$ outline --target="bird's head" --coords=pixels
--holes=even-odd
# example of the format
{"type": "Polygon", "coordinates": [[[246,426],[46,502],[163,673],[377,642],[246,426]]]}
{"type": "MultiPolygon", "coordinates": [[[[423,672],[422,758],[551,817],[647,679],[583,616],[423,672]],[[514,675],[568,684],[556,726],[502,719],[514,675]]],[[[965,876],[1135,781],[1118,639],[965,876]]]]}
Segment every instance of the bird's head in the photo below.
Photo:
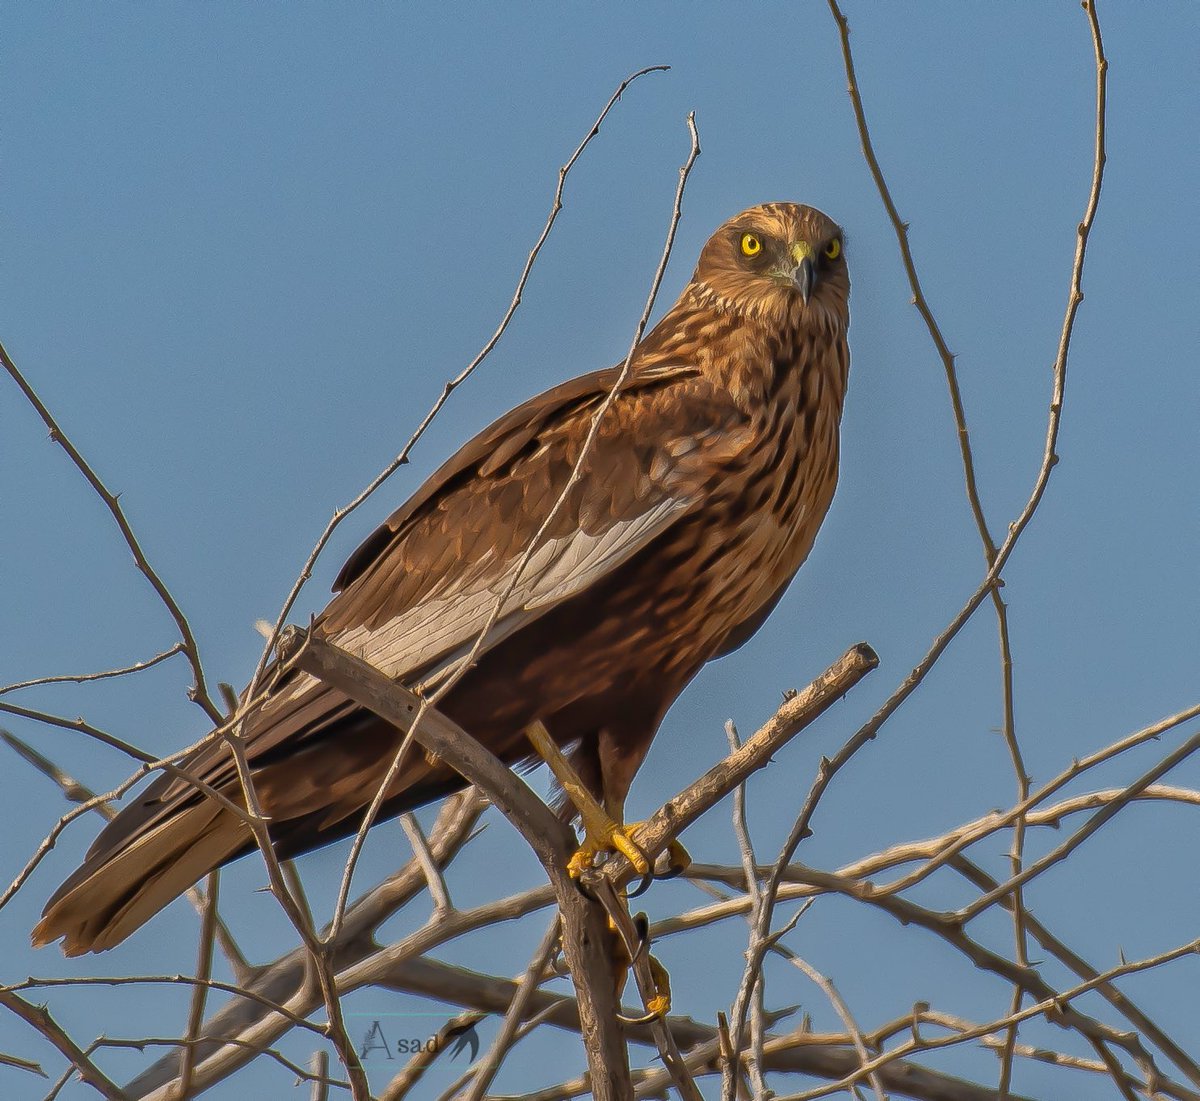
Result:
{"type": "Polygon", "coordinates": [[[768,203],[745,210],[721,226],[705,245],[691,283],[697,296],[715,307],[778,324],[817,324],[843,329],[848,325],[849,282],[841,228],[818,209],[793,203],[768,203]]]}

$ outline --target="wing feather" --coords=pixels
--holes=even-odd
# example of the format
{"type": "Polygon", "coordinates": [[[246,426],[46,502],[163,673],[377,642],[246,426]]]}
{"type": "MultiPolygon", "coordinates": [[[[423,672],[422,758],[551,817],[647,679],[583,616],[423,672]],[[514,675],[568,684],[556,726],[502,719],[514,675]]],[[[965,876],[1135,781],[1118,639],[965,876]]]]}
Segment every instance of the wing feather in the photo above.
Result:
{"type": "MultiPolygon", "coordinates": [[[[619,377],[615,368],[571,381],[517,408],[467,444],[351,556],[336,582],[340,590],[315,624],[328,637],[405,683],[430,685],[470,650],[566,483],[593,414],[619,377]]],[[[583,470],[583,475],[528,563],[482,646],[488,649],[610,573],[663,535],[703,498],[703,478],[735,456],[747,432],[742,415],[689,365],[651,368],[628,383],[610,409],[583,470]]],[[[249,762],[258,769],[283,758],[338,726],[357,705],[306,674],[294,674],[247,721],[243,731],[249,762]]],[[[90,859],[134,838],[199,798],[193,786],[163,775],[96,840],[90,859]]],[[[213,787],[229,789],[238,782],[224,743],[212,742],[181,763],[213,787]]]]}

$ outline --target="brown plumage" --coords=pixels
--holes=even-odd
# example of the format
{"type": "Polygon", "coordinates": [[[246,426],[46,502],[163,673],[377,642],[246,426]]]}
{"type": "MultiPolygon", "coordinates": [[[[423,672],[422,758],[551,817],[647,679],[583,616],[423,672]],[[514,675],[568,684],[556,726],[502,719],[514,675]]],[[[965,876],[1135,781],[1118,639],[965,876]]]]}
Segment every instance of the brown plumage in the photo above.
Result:
{"type": "MultiPolygon", "coordinates": [[[[440,708],[507,763],[530,757],[525,728],[540,719],[598,797],[617,811],[668,707],[705,662],[734,650],[756,632],[807,555],[833,495],[837,477],[839,424],[848,371],[848,280],[839,227],[816,209],[790,204],[768,204],[733,217],[709,240],[679,301],[637,347],[629,376],[603,420],[576,484],[483,643],[476,662],[442,699],[440,708]]],[[[350,558],[334,585],[337,594],[316,622],[315,630],[410,686],[437,687],[472,646],[520,559],[567,483],[593,418],[621,372],[611,368],[564,383],[510,412],[460,450],[350,558]]],[[[254,847],[243,823],[181,781],[164,774],[102,831],[82,865],[53,895],[32,937],[39,945],[62,937],[68,956],[113,947],[204,874],[254,847]]],[[[398,732],[336,691],[297,673],[246,721],[247,753],[280,856],[298,854],[354,832],[398,744],[398,732]]],[[[458,775],[414,751],[384,803],[381,819],[441,797],[462,785],[458,775]]],[[[181,763],[192,773],[240,802],[234,767],[223,743],[213,740],[181,763]]]]}

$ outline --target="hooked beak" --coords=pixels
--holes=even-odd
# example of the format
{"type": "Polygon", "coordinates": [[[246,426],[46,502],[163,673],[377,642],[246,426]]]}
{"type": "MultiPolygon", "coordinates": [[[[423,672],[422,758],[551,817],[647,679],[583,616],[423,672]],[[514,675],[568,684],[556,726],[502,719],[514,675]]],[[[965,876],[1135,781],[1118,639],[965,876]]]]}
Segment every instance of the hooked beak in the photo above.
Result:
{"type": "Polygon", "coordinates": [[[796,265],[791,274],[791,278],[805,305],[808,304],[816,278],[816,256],[812,247],[809,243],[801,241],[792,245],[791,253],[796,265]]]}

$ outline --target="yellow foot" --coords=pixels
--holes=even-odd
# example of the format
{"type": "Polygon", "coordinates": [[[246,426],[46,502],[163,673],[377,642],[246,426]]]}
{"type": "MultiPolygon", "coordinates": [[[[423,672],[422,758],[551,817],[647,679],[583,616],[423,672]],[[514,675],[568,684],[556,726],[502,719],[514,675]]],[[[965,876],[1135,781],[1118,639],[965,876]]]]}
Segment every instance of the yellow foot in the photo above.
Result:
{"type": "MultiPolygon", "coordinates": [[[[644,851],[637,843],[634,836],[641,823],[623,824],[623,803],[606,800],[607,808],[601,805],[583,783],[541,722],[536,721],[528,727],[526,732],[536,752],[549,766],[568,798],[578,811],[584,827],[584,841],[568,862],[568,873],[576,879],[592,865],[595,857],[603,853],[617,852],[623,855],[644,881],[642,891],[648,886],[652,867],[644,851]]],[[[664,878],[680,875],[691,863],[690,855],[678,841],[672,841],[667,851],[669,865],[664,878]]]]}
{"type": "Polygon", "coordinates": [[[621,1015],[619,1019],[627,1026],[643,1025],[664,1018],[670,1013],[672,1001],[669,975],[665,967],[652,954],[648,958],[651,979],[655,992],[644,999],[645,1014],[637,1018],[629,1018],[621,1015]]]}
{"type": "Polygon", "coordinates": [[[597,806],[594,811],[590,808],[584,816],[585,837],[579,848],[568,861],[567,870],[572,877],[577,878],[585,871],[591,867],[596,856],[605,853],[618,852],[625,856],[638,874],[644,876],[648,875],[651,867],[648,858],[632,837],[640,823],[627,826],[619,824],[597,806]]]}
{"type": "Polygon", "coordinates": [[[657,1018],[662,1018],[669,1014],[672,1005],[670,978],[666,968],[651,954],[648,959],[652,976],[656,987],[657,993],[646,1001],[647,1012],[657,1018]]]}
{"type": "Polygon", "coordinates": [[[568,863],[570,876],[577,877],[590,866],[597,855],[607,852],[619,852],[627,858],[639,875],[648,876],[651,867],[646,856],[633,840],[631,835],[636,827],[626,827],[606,811],[586,787],[559,749],[542,723],[538,721],[530,725],[526,732],[536,751],[548,765],[570,800],[580,814],[585,834],[584,841],[568,863]]]}

